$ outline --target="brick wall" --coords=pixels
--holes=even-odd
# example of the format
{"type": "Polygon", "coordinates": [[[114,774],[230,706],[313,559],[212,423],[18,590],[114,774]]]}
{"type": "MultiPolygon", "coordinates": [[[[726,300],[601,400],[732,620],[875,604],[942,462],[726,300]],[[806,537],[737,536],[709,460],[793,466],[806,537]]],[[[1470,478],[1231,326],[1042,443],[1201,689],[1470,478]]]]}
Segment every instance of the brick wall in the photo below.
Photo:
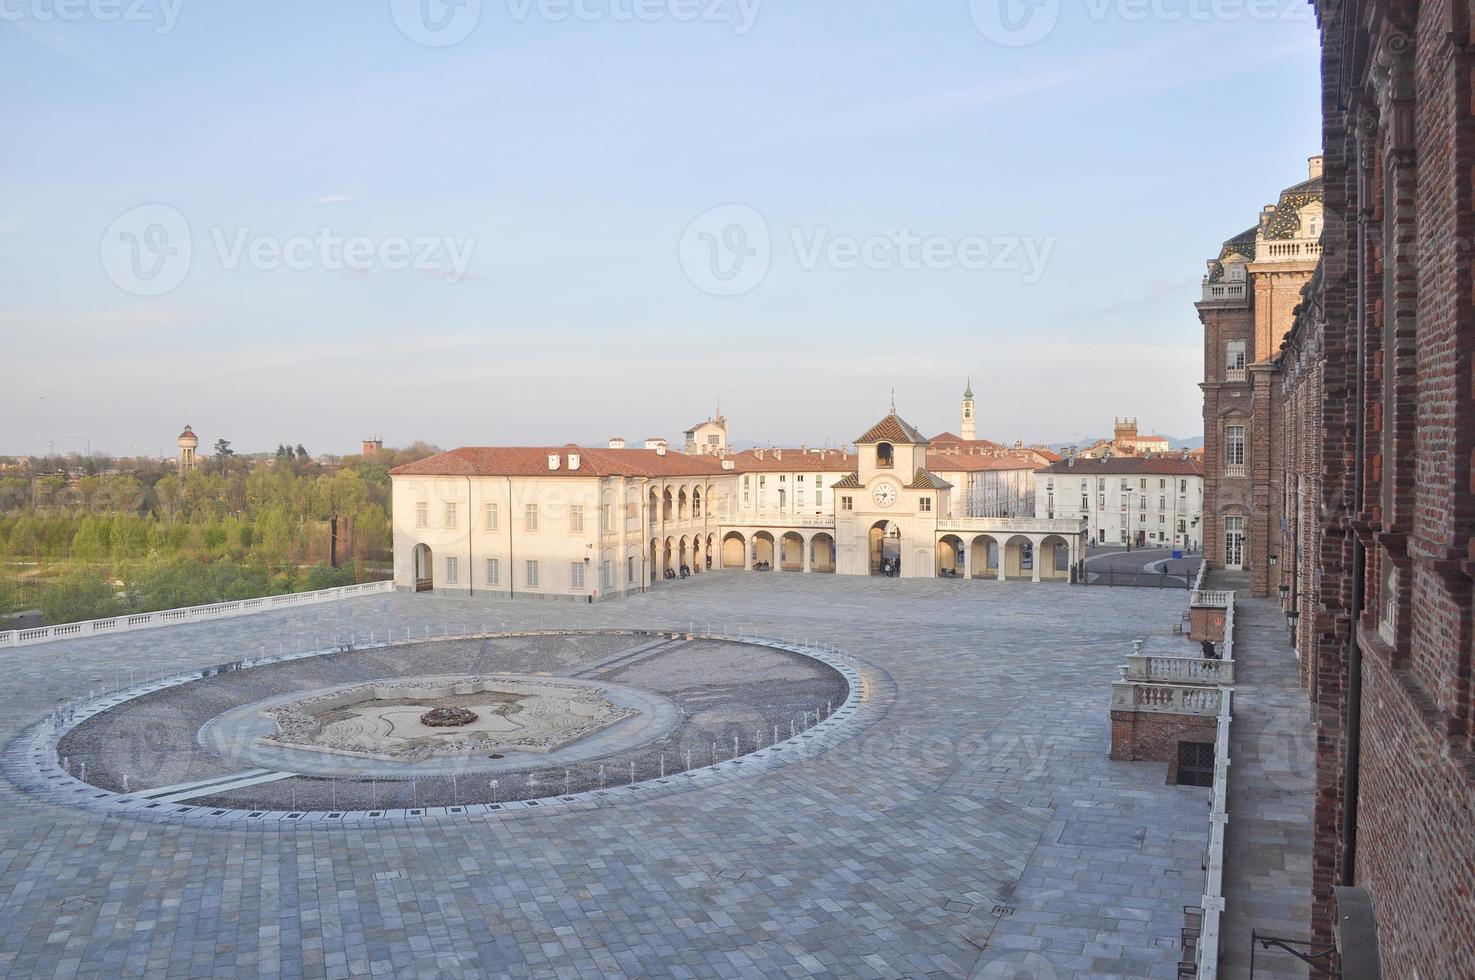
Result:
{"type": "Polygon", "coordinates": [[[1170,763],[1176,762],[1177,744],[1180,740],[1213,744],[1216,740],[1217,724],[1216,719],[1167,713],[1112,710],[1111,715],[1112,732],[1110,758],[1119,761],[1152,761],[1170,763]]]}
{"type": "Polygon", "coordinates": [[[1282,459],[1291,500],[1316,507],[1286,507],[1289,524],[1316,557],[1291,564],[1301,618],[1297,641],[1314,704],[1318,738],[1312,932],[1320,941],[1333,939],[1331,886],[1351,882],[1372,893],[1385,976],[1470,976],[1475,962],[1475,740],[1472,736],[1472,648],[1475,644],[1475,329],[1469,243],[1475,240],[1475,123],[1470,110],[1475,77],[1469,0],[1372,0],[1358,7],[1318,3],[1322,50],[1326,228],[1320,280],[1283,358],[1282,459]],[[1355,805],[1346,796],[1354,739],[1359,757],[1355,805]],[[1348,698],[1360,680],[1360,728],[1349,727],[1348,698]],[[1363,471],[1355,470],[1354,425],[1364,423],[1363,471]],[[1354,582],[1354,548],[1365,556],[1364,574],[1354,582]],[[1353,608],[1354,586],[1361,583],[1365,602],[1353,608]]]}

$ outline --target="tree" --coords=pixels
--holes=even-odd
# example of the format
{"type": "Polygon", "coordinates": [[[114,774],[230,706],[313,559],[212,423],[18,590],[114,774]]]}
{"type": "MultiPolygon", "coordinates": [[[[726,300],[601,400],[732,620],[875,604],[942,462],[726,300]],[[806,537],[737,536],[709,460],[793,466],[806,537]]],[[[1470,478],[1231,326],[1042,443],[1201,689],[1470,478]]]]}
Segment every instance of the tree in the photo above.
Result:
{"type": "Polygon", "coordinates": [[[47,623],[51,625],[110,617],[117,614],[120,608],[112,582],[97,570],[77,569],[42,590],[40,606],[47,623]]]}

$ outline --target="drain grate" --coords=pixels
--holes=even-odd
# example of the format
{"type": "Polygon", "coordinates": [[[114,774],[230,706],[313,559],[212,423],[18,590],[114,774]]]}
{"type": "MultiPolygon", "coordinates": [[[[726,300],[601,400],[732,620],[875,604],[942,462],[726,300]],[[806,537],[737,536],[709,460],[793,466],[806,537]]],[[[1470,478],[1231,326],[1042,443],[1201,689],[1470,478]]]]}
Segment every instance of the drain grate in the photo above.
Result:
{"type": "Polygon", "coordinates": [[[994,905],[990,914],[1003,918],[1012,916],[1017,910],[1015,906],[1001,905],[994,905]]]}

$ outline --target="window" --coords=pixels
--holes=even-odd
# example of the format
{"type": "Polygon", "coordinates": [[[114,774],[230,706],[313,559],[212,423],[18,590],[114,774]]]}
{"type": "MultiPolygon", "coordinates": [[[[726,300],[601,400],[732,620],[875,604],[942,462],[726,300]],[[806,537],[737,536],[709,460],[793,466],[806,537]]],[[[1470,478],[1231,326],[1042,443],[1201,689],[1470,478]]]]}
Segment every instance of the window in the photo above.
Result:
{"type": "Polygon", "coordinates": [[[1245,427],[1241,425],[1228,425],[1225,430],[1225,462],[1227,475],[1242,475],[1245,461],[1245,427]]]}
{"type": "Polygon", "coordinates": [[[457,503],[450,502],[445,505],[445,520],[444,525],[446,529],[453,529],[457,528],[458,516],[457,503]]]}
{"type": "Polygon", "coordinates": [[[525,531],[534,532],[538,530],[538,504],[527,504],[525,511],[525,531]]]}
{"type": "Polygon", "coordinates": [[[539,583],[540,573],[539,562],[536,560],[528,560],[526,563],[526,586],[529,588],[539,588],[539,583]]]}
{"type": "Polygon", "coordinates": [[[498,504],[494,503],[487,503],[485,506],[485,526],[487,530],[492,531],[498,529],[498,504]]]}
{"type": "Polygon", "coordinates": [[[920,512],[924,513],[928,513],[932,511],[932,499],[929,497],[922,497],[920,500],[920,512]]]}
{"type": "Polygon", "coordinates": [[[601,563],[601,587],[605,589],[612,588],[614,584],[613,579],[612,561],[606,560],[601,563]]]}
{"type": "Polygon", "coordinates": [[[853,497],[849,496],[841,496],[841,509],[844,511],[853,511],[853,497]]]}
{"type": "Polygon", "coordinates": [[[634,557],[627,557],[627,582],[632,583],[636,581],[636,561],[634,557]]]}
{"type": "Polygon", "coordinates": [[[488,558],[486,561],[486,576],[487,584],[491,586],[495,586],[499,584],[500,578],[500,560],[496,558],[488,558]]]}
{"type": "Polygon", "coordinates": [[[1166,496],[1160,495],[1158,499],[1158,509],[1161,510],[1166,509],[1166,496]]]}
{"type": "Polygon", "coordinates": [[[585,566],[583,562],[576,561],[570,563],[571,583],[571,588],[575,590],[582,590],[585,586],[585,566]]]}
{"type": "Polygon", "coordinates": [[[892,468],[894,464],[894,451],[891,443],[879,442],[876,448],[876,464],[878,468],[892,468]]]}
{"type": "Polygon", "coordinates": [[[1180,480],[1179,493],[1182,494],[1186,494],[1187,490],[1187,482],[1185,478],[1184,480],[1180,480]]]}
{"type": "Polygon", "coordinates": [[[1182,741],[1178,743],[1178,753],[1175,783],[1181,785],[1212,787],[1214,779],[1214,760],[1215,752],[1213,743],[1190,742],[1182,741]]]}
{"type": "Polygon", "coordinates": [[[1226,344],[1226,381],[1243,381],[1246,377],[1246,341],[1231,341],[1226,344]]]}
{"type": "Polygon", "coordinates": [[[459,560],[457,556],[450,556],[445,559],[446,575],[446,581],[453,584],[458,582],[459,560]]]}
{"type": "Polygon", "coordinates": [[[418,528],[424,528],[428,527],[428,504],[425,502],[417,502],[415,506],[415,526],[418,528]]]}
{"type": "Polygon", "coordinates": [[[605,502],[602,506],[601,517],[603,528],[607,533],[613,528],[612,511],[612,506],[609,502],[605,502]]]}
{"type": "Polygon", "coordinates": [[[569,520],[570,532],[582,532],[584,529],[584,506],[575,504],[570,506],[569,520]]]}
{"type": "Polygon", "coordinates": [[[1166,489],[1166,479],[1159,479],[1159,489],[1166,489]]]}

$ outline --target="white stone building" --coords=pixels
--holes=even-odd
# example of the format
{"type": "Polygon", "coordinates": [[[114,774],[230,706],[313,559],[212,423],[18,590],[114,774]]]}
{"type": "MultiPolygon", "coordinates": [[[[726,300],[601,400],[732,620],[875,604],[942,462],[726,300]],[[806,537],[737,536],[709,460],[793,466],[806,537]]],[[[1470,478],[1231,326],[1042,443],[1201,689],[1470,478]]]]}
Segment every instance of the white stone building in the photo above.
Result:
{"type": "Polygon", "coordinates": [[[1077,517],[977,516],[955,504],[953,483],[929,467],[928,439],[893,413],[856,440],[856,451],[764,449],[726,455],[674,453],[654,439],[649,449],[558,447],[462,448],[392,470],[395,580],[399,588],[479,594],[535,595],[592,600],[627,594],[687,573],[698,575],[717,568],[927,577],[943,574],[990,578],[1065,579],[1084,554],[1087,526],[1077,517]]]}
{"type": "Polygon", "coordinates": [[[1194,552],[1202,550],[1203,520],[1203,467],[1200,461],[1182,456],[1115,456],[1098,459],[1077,458],[1053,464],[1036,473],[1036,515],[1082,519],[1088,522],[1090,541],[1097,544],[1128,544],[1138,547],[1183,548],[1194,552]]]}

